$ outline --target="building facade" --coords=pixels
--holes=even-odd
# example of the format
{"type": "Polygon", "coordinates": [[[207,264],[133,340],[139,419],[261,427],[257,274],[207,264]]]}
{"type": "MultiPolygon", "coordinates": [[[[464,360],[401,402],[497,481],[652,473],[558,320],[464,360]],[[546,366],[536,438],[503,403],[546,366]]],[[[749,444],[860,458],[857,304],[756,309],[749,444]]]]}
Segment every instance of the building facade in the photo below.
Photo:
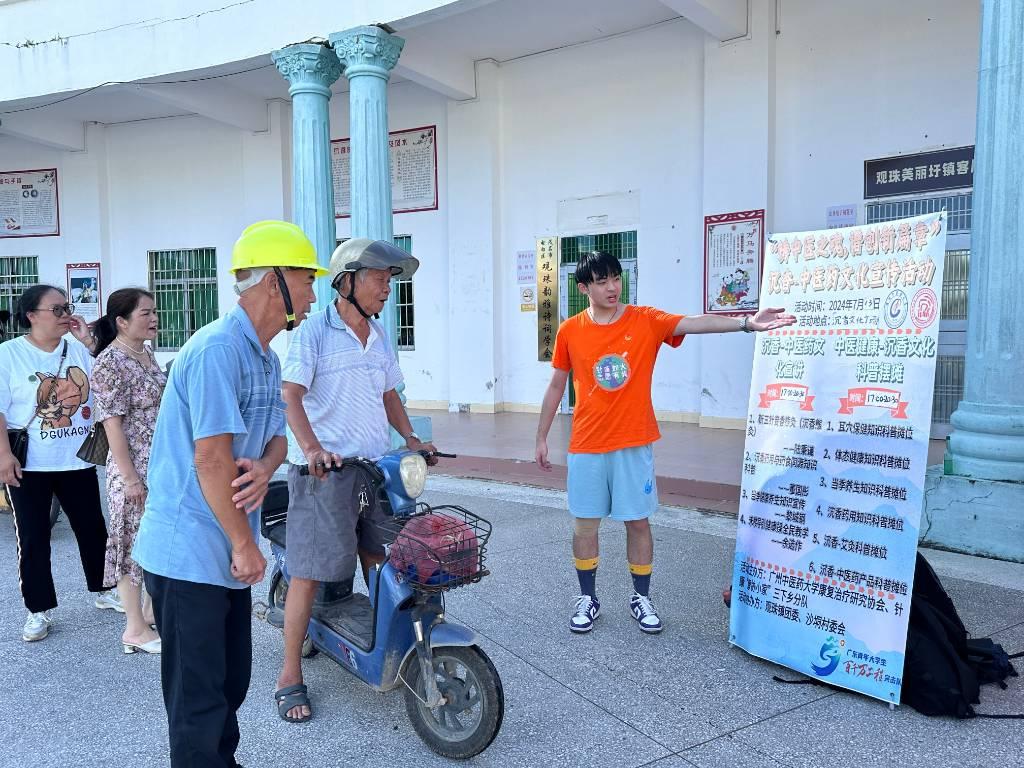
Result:
{"type": "MultiPolygon", "coordinates": [[[[463,0],[450,3],[402,0],[366,4],[245,2],[221,7],[206,0],[110,4],[104,19],[61,0],[0,0],[0,67],[12,76],[0,81],[0,183],[11,228],[0,233],[0,309],[28,282],[63,284],[98,264],[100,295],[130,284],[154,287],[162,316],[160,356],[169,359],[192,331],[235,303],[228,268],[233,241],[252,220],[291,217],[292,117],[287,83],[269,58],[273,50],[363,24],[384,23],[406,41],[388,88],[388,110],[401,189],[395,188],[394,236],[423,263],[412,283],[397,286],[400,352],[410,406],[475,411],[537,411],[551,370],[538,353],[540,317],[522,288],[539,289],[533,272],[539,241],[556,243],[559,317],[580,308],[569,276],[577,253],[599,247],[615,251],[627,266],[628,300],[697,315],[705,304],[705,217],[763,209],[767,232],[817,229],[835,223],[868,223],[945,208],[951,217],[933,434],[943,435],[962,392],[971,222],[971,167],[978,79],[980,4],[960,0],[846,3],[839,0],[463,0]],[[55,169],[57,232],[48,208],[19,195],[55,169]]],[[[653,401],[661,419],[739,428],[745,419],[754,339],[734,334],[692,339],[657,363],[653,401]]],[[[342,76],[331,88],[331,140],[349,136],[348,82],[342,76]]],[[[345,142],[331,144],[337,172],[345,168],[345,142]]],[[[336,239],[349,236],[349,218],[336,218],[336,239]]],[[[344,191],[334,205],[344,214],[344,191]]]]}

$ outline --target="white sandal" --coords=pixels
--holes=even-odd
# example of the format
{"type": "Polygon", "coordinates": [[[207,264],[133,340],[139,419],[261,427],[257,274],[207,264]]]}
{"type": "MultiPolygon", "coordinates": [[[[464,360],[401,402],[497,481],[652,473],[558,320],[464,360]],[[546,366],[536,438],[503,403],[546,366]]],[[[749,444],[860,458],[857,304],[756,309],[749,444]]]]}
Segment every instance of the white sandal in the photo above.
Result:
{"type": "Polygon", "coordinates": [[[148,642],[140,644],[134,643],[123,643],[123,652],[126,654],[132,654],[140,651],[149,654],[161,654],[161,638],[157,638],[148,642]]]}

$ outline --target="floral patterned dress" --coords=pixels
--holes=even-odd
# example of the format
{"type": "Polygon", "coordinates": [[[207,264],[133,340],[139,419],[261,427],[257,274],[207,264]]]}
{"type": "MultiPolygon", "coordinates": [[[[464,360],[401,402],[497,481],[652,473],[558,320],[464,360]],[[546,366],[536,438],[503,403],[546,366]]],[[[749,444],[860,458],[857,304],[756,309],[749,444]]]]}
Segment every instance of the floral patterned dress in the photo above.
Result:
{"type": "MultiPolygon", "coordinates": [[[[91,378],[97,423],[112,416],[122,416],[122,428],[126,437],[132,462],[140,478],[146,483],[150,453],[160,401],[167,378],[151,355],[147,366],[116,345],[112,344],[97,357],[91,378]]],[[[109,512],[108,538],[106,552],[104,583],[112,584],[129,575],[133,585],[141,585],[143,578],[142,570],[131,558],[131,552],[144,509],[144,503],[126,499],[124,474],[112,454],[108,454],[106,469],[106,484],[109,512]]]]}

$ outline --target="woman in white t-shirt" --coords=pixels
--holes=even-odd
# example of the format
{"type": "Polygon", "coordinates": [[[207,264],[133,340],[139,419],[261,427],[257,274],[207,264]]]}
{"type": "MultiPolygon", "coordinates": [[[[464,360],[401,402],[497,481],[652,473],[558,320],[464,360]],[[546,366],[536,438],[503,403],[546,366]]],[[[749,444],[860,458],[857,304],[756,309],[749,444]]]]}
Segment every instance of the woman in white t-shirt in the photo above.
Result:
{"type": "Polygon", "coordinates": [[[8,440],[0,440],[0,481],[8,486],[14,513],[22,594],[29,613],[23,629],[23,639],[30,642],[47,636],[51,623],[49,611],[58,605],[51,571],[49,510],[52,496],[57,497],[75,533],[89,591],[95,592],[95,607],[121,609],[114,595],[106,591],[103,581],[107,532],[101,507],[96,468],[76,457],[93,421],[89,376],[92,366],[91,349],[94,343],[85,320],[76,315],[63,290],[46,284],[28,287],[20,297],[16,319],[29,332],[25,335],[0,344],[0,427],[15,429],[27,426],[29,439],[25,467],[12,454],[8,440]]]}

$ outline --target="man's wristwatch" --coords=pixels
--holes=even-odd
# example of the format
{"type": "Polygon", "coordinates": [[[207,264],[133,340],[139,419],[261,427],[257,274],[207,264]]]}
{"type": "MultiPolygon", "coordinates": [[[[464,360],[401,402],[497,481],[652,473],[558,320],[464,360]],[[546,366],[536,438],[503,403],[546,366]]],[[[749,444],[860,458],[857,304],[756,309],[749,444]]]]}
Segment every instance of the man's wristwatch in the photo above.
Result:
{"type": "Polygon", "coordinates": [[[749,315],[744,315],[742,319],[741,330],[746,333],[753,332],[753,329],[749,327],[749,315]]]}
{"type": "Polygon", "coordinates": [[[418,434],[414,431],[409,433],[409,434],[405,439],[407,443],[411,439],[415,439],[419,442],[423,442],[422,441],[418,434]]]}

